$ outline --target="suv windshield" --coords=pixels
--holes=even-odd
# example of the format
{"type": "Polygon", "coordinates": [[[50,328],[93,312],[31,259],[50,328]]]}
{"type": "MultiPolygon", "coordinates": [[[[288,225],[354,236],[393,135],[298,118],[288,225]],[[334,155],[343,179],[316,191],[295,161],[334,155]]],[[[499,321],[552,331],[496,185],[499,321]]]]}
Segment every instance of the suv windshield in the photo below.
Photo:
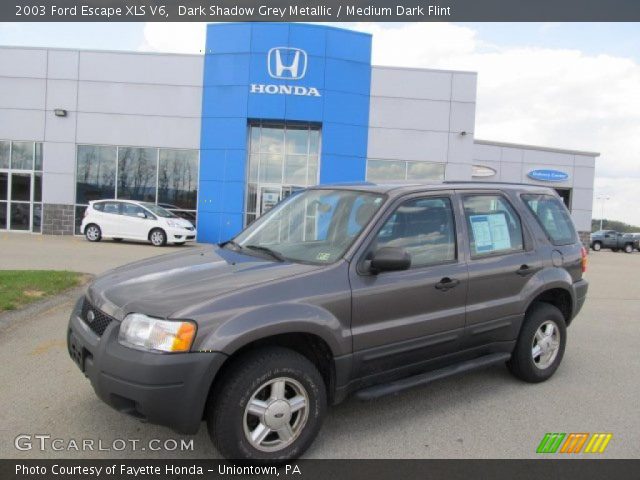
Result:
{"type": "Polygon", "coordinates": [[[148,203],[142,203],[143,206],[154,214],[160,217],[167,218],[177,218],[177,216],[171,212],[161,207],[154,204],[148,203]]]}
{"type": "Polygon", "coordinates": [[[265,253],[277,258],[308,263],[329,264],[340,258],[360,233],[383,202],[383,195],[359,191],[319,189],[302,191],[293,195],[264,215],[238,235],[229,245],[261,254],[265,253]]]}

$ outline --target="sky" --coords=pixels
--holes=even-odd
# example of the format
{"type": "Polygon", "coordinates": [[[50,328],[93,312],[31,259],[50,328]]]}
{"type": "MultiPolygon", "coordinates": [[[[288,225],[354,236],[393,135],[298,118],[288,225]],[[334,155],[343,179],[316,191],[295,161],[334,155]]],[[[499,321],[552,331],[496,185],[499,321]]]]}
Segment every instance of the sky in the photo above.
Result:
{"type": "MultiPolygon", "coordinates": [[[[373,64],[381,65],[478,71],[478,89],[475,138],[601,152],[596,164],[593,216],[619,220],[640,226],[640,153],[640,23],[432,23],[352,23],[339,26],[373,33],[373,64]],[[610,197],[605,202],[597,197],[610,197]]],[[[95,49],[200,53],[204,47],[205,25],[196,23],[31,23],[15,24],[0,23],[0,45],[19,45],[95,49]]]]}

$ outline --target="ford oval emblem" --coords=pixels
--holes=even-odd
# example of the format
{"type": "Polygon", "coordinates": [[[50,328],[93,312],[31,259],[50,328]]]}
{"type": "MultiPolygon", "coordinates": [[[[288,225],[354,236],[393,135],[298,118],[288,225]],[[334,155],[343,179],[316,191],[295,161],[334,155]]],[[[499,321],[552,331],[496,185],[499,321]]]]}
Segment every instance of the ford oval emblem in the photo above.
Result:
{"type": "Polygon", "coordinates": [[[535,169],[537,170],[532,170],[528,173],[528,177],[532,179],[540,181],[553,182],[561,182],[567,180],[569,176],[567,173],[561,171],[548,169],[535,169]]]}
{"type": "Polygon", "coordinates": [[[87,321],[90,323],[92,323],[95,319],[95,313],[91,310],[89,310],[86,316],[87,321]]]}

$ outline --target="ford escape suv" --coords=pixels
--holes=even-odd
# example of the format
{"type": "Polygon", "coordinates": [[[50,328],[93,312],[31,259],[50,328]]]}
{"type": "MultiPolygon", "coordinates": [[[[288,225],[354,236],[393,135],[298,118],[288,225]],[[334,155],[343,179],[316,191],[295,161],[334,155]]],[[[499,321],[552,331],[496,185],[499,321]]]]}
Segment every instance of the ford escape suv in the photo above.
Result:
{"type": "Polygon", "coordinates": [[[504,362],[515,376],[527,382],[541,382],[552,376],[562,360],[569,326],[585,301],[587,282],[583,277],[587,258],[565,206],[553,190],[541,187],[500,184],[447,183],[435,185],[383,185],[365,184],[315,187],[293,194],[226,243],[145,260],[112,270],[95,279],[73,309],[67,333],[69,352],[102,400],[123,413],[185,433],[195,433],[204,419],[216,448],[227,458],[275,461],[298,457],[309,447],[319,430],[328,405],[339,403],[352,393],[365,400],[399,392],[456,373],[504,362]]]}

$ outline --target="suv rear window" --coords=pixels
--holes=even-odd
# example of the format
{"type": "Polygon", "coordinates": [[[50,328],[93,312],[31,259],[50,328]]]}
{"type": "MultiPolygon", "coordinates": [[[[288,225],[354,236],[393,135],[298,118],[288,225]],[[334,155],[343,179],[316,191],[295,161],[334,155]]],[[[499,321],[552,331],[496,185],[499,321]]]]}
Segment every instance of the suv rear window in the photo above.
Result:
{"type": "Polygon", "coordinates": [[[557,198],[551,195],[535,194],[523,194],[522,198],[527,206],[532,212],[554,245],[563,245],[575,243],[576,239],[574,226],[564,204],[557,198]]]}

